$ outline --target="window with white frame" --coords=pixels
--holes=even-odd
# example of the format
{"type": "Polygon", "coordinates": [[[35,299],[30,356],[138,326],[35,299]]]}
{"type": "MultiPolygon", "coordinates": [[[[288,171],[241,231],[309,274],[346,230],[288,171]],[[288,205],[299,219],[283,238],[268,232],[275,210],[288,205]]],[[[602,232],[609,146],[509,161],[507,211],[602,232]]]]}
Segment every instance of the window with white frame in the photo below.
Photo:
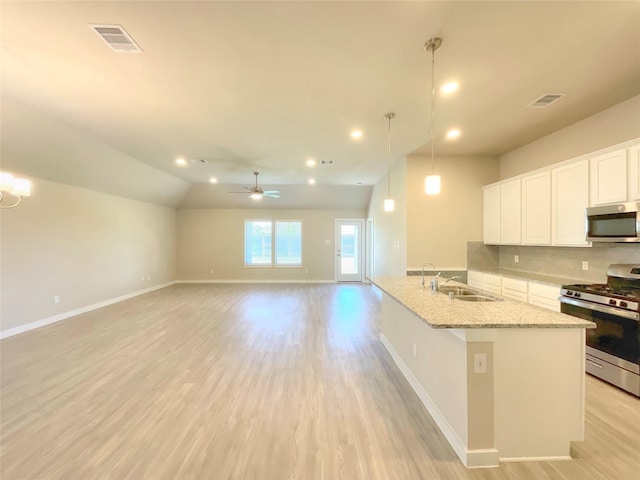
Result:
{"type": "Polygon", "coordinates": [[[245,220],[245,226],[244,265],[250,266],[302,266],[302,226],[300,221],[245,220]]]}

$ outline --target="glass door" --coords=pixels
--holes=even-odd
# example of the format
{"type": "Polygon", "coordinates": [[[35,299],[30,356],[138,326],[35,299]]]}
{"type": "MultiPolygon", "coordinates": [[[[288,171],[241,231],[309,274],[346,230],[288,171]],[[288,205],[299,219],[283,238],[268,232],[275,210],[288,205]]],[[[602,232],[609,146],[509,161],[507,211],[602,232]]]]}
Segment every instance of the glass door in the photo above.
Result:
{"type": "Polygon", "coordinates": [[[362,282],[364,278],[363,271],[363,220],[336,220],[336,280],[339,282],[362,282]]]}

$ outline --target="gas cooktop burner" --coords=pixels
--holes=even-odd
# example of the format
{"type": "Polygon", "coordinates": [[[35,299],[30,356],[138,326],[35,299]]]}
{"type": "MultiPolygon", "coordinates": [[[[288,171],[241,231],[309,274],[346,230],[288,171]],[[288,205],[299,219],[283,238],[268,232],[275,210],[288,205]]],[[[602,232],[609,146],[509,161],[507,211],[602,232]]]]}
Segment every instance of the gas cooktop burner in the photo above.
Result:
{"type": "Polygon", "coordinates": [[[562,288],[576,291],[620,298],[625,298],[636,299],[640,298],[640,290],[631,288],[613,288],[606,284],[578,284],[574,285],[567,285],[562,288]]]}

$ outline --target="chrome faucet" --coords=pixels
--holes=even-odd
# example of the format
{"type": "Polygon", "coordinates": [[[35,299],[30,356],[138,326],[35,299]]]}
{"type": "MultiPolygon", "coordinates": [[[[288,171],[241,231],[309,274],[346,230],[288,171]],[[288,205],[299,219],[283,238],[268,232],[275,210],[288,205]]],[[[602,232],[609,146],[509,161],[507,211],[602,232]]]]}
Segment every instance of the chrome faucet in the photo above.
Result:
{"type": "Polygon", "coordinates": [[[441,284],[436,288],[436,290],[440,287],[441,287],[447,283],[452,280],[459,279],[459,277],[458,276],[454,276],[447,279],[441,284]]]}
{"type": "Polygon", "coordinates": [[[431,263],[428,262],[422,265],[421,281],[421,284],[424,289],[425,285],[425,278],[424,276],[425,266],[430,265],[431,265],[432,268],[435,269],[435,265],[431,263]]]}
{"type": "Polygon", "coordinates": [[[438,278],[441,276],[442,272],[439,272],[431,279],[430,284],[430,289],[435,292],[436,291],[438,290],[438,278]]]}

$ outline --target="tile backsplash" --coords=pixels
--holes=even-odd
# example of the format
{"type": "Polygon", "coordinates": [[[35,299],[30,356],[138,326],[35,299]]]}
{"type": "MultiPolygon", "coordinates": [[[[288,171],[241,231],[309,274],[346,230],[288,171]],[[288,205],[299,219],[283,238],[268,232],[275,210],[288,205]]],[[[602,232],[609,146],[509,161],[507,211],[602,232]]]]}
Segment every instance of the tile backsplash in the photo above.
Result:
{"type": "Polygon", "coordinates": [[[602,283],[606,281],[606,272],[610,264],[621,263],[627,263],[640,264],[640,244],[595,244],[591,247],[510,246],[499,246],[485,245],[481,242],[467,242],[467,269],[500,268],[570,278],[592,283],[597,282],[602,283]],[[582,262],[588,262],[588,270],[582,270],[582,262]],[[518,263],[515,262],[515,256],[518,256],[518,263]]]}

